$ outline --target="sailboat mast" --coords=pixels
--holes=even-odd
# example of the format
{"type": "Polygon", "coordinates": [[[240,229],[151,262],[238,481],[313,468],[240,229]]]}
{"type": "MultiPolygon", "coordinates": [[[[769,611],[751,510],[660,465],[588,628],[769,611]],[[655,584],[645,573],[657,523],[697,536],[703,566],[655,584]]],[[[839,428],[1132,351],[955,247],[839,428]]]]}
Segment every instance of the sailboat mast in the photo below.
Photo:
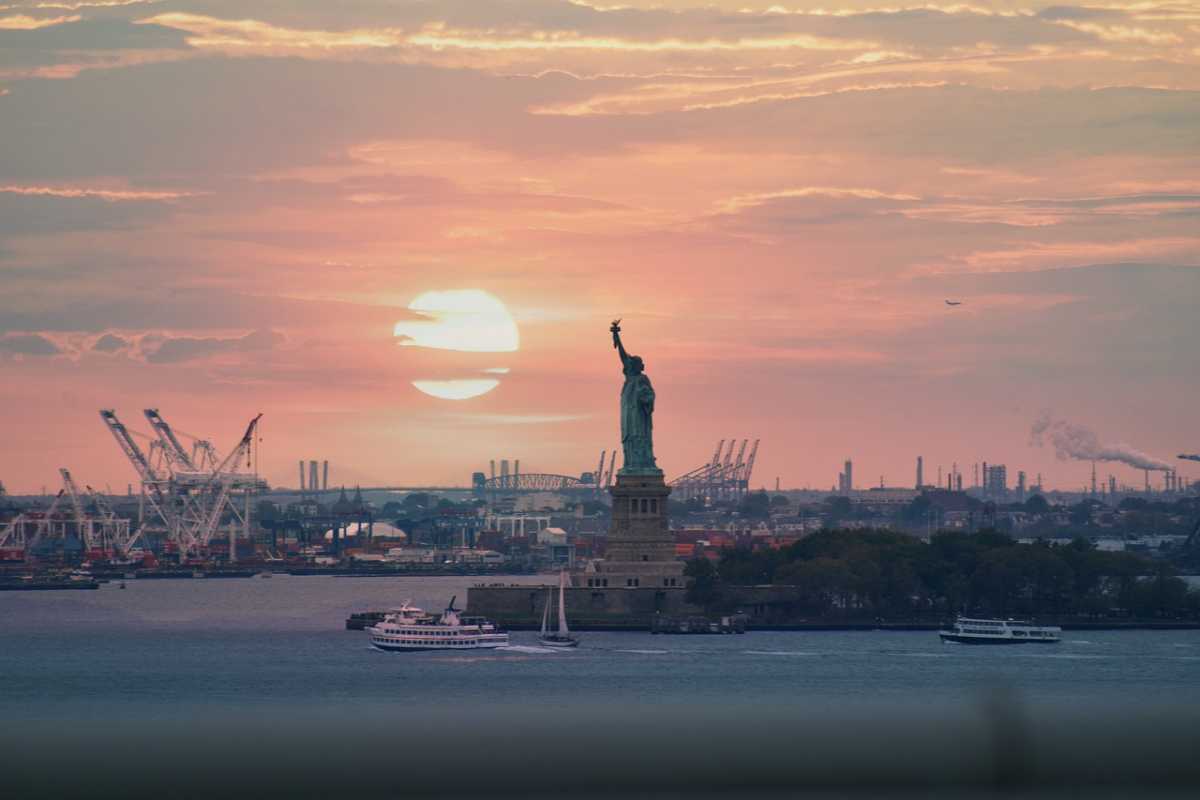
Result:
{"type": "Polygon", "coordinates": [[[560,571],[559,591],[558,614],[558,633],[564,637],[569,633],[565,613],[565,571],[560,571]]]}
{"type": "Polygon", "coordinates": [[[541,627],[541,635],[544,636],[548,633],[548,623],[552,596],[552,592],[548,587],[543,611],[541,627]]]}

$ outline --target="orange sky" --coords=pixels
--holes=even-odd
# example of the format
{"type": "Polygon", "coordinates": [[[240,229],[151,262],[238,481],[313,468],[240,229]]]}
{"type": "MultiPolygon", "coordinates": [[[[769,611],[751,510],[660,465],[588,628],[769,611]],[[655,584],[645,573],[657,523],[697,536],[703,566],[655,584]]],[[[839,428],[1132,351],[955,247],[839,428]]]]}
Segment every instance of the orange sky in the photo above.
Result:
{"type": "MultiPolygon", "coordinates": [[[[917,454],[932,479],[938,464],[1005,463],[1067,489],[1081,486],[1091,467],[1029,445],[1029,425],[1046,410],[1164,459],[1200,448],[1196,418],[1200,232],[1200,5],[1194,2],[937,4],[721,2],[588,3],[557,0],[43,2],[0,2],[0,479],[11,492],[56,485],[60,465],[88,484],[122,486],[134,477],[95,412],[111,406],[134,428],[151,406],[180,428],[230,448],[251,416],[263,411],[262,469],[270,480],[294,485],[298,458],[329,459],[334,482],[373,484],[464,483],[491,458],[521,458],[523,470],[579,474],[616,443],[620,369],[606,327],[622,316],[628,349],[644,357],[658,394],[657,455],[670,477],[700,464],[721,438],[762,438],[755,484],[828,487],[849,455],[860,485],[910,485],[917,454]],[[498,355],[397,347],[392,328],[422,291],[486,289],[510,307],[520,329],[520,351],[498,355]],[[461,403],[424,396],[410,381],[509,366],[495,391],[461,403]]],[[[1100,471],[1140,485],[1138,472],[1103,464],[1100,471]]]]}

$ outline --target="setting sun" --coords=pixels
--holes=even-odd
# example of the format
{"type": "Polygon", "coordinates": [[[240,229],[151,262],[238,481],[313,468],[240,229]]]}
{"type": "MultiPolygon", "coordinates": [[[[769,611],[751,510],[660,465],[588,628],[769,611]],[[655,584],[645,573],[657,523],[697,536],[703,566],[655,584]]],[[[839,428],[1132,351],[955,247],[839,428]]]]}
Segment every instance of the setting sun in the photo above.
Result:
{"type": "MultiPolygon", "coordinates": [[[[516,352],[519,348],[519,334],[515,321],[502,301],[485,291],[474,289],[423,292],[407,306],[423,319],[398,321],[394,327],[394,335],[401,346],[474,353],[516,352]]],[[[456,377],[445,379],[419,379],[411,382],[422,393],[441,399],[463,400],[487,394],[501,382],[496,378],[478,379],[456,377]]],[[[509,368],[492,366],[479,370],[489,374],[506,374],[509,368]]]]}

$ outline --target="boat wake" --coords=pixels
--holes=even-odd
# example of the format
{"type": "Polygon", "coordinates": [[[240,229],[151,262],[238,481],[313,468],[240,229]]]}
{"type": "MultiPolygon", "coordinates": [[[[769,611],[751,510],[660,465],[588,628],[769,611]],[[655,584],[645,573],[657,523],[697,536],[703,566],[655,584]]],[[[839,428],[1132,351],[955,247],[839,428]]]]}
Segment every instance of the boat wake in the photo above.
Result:
{"type": "Polygon", "coordinates": [[[617,649],[612,652],[654,655],[662,655],[671,653],[667,650],[649,649],[617,649]]]}
{"type": "Polygon", "coordinates": [[[824,654],[813,651],[794,651],[772,650],[744,650],[743,654],[756,655],[781,656],[819,656],[824,654]]]}
{"type": "Polygon", "coordinates": [[[502,648],[497,648],[497,652],[508,652],[538,654],[554,654],[563,652],[563,649],[521,645],[509,645],[502,648]]]}
{"type": "Polygon", "coordinates": [[[1107,655],[1073,653],[1056,653],[1034,652],[1026,652],[1018,654],[1027,657],[1068,660],[1106,660],[1112,657],[1107,655]]]}
{"type": "Polygon", "coordinates": [[[910,657],[925,658],[943,658],[952,657],[953,653],[941,652],[915,651],[900,651],[896,652],[891,652],[886,654],[910,657]]]}

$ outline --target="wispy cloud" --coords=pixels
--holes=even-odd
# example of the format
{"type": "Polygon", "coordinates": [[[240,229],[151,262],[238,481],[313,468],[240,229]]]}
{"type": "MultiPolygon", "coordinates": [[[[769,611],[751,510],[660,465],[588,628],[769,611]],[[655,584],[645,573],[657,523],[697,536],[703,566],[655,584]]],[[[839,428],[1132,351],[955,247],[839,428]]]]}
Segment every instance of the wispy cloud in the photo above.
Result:
{"type": "Polygon", "coordinates": [[[456,413],[445,415],[450,418],[464,422],[488,425],[548,425],[575,422],[589,419],[590,415],[572,414],[567,413],[561,414],[532,413],[524,414],[467,414],[456,413]]]}
{"type": "Polygon", "coordinates": [[[196,196],[194,192],[95,188],[89,187],[20,185],[0,185],[0,193],[18,195],[66,198],[93,198],[112,202],[131,201],[167,201],[196,196]]]}
{"type": "Polygon", "coordinates": [[[0,16],[0,30],[35,30],[65,23],[78,21],[82,18],[77,15],[53,17],[34,17],[18,14],[19,15],[0,16]]]}
{"type": "Polygon", "coordinates": [[[870,188],[824,187],[809,186],[736,196],[723,201],[720,205],[721,210],[728,212],[736,212],[743,209],[761,205],[774,200],[814,197],[824,197],[838,199],[845,199],[911,201],[919,201],[920,197],[912,194],[890,193],[870,188]]]}

